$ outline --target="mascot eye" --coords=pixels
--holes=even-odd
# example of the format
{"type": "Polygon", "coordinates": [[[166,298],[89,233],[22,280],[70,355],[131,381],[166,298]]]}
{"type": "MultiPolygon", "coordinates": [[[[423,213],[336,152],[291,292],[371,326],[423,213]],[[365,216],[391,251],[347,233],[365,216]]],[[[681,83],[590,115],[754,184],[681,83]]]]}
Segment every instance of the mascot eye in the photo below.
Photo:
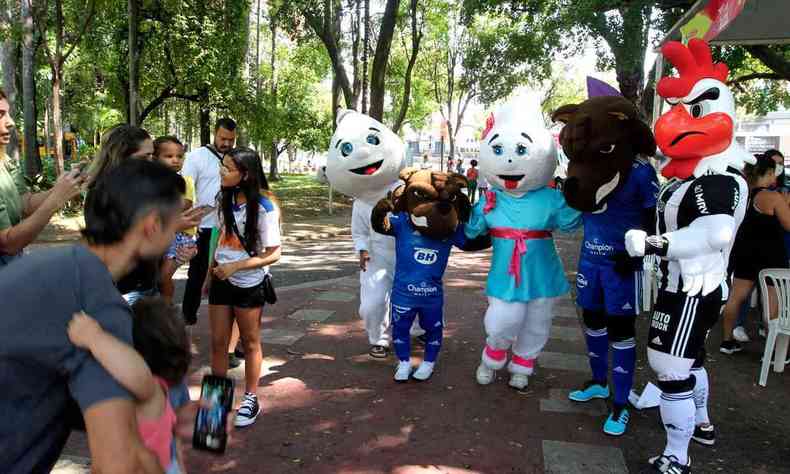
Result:
{"type": "Polygon", "coordinates": [[[693,104],[690,109],[690,114],[691,112],[692,117],[697,118],[701,117],[703,114],[704,110],[702,105],[698,103],[697,104],[693,104]]]}
{"type": "Polygon", "coordinates": [[[380,139],[375,134],[371,134],[369,135],[368,135],[366,140],[368,144],[375,145],[379,145],[380,143],[380,139]]]}
{"type": "Polygon", "coordinates": [[[353,146],[350,142],[346,142],[341,145],[341,146],[340,150],[342,155],[345,157],[349,156],[353,151],[353,146]]]}
{"type": "Polygon", "coordinates": [[[606,146],[605,146],[600,149],[600,153],[605,154],[612,154],[615,149],[616,145],[615,144],[611,144],[606,146]]]}
{"type": "Polygon", "coordinates": [[[516,152],[519,156],[523,156],[527,154],[527,148],[523,144],[519,144],[516,149],[516,152]]]}
{"type": "Polygon", "coordinates": [[[494,145],[492,148],[495,155],[499,156],[503,154],[504,150],[502,146],[500,145],[494,145]]]}

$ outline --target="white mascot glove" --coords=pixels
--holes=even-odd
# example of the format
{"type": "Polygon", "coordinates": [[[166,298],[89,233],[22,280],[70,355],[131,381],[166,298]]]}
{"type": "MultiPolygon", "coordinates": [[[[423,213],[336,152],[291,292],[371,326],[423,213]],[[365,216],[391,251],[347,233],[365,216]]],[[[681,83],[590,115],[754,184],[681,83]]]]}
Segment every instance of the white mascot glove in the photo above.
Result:
{"type": "Polygon", "coordinates": [[[690,258],[678,259],[677,261],[680,267],[682,279],[684,283],[683,290],[689,296],[695,296],[701,293],[701,296],[706,296],[716,289],[726,277],[726,268],[721,253],[708,254],[690,258]]]}
{"type": "Polygon", "coordinates": [[[625,244],[626,250],[631,257],[641,257],[645,255],[647,234],[645,231],[637,229],[633,229],[626,232],[625,237],[625,244]]]}

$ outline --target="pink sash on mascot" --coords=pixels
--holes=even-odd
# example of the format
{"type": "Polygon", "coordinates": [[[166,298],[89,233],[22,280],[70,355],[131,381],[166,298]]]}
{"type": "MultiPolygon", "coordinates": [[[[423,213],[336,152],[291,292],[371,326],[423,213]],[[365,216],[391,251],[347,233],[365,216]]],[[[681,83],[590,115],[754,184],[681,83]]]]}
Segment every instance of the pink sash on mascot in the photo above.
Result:
{"type": "Polygon", "coordinates": [[[521,256],[526,253],[527,247],[526,240],[541,239],[552,238],[552,232],[544,230],[523,230],[504,227],[490,228],[490,233],[491,237],[497,238],[514,240],[515,244],[508,271],[515,279],[517,287],[520,286],[521,274],[521,256]]]}

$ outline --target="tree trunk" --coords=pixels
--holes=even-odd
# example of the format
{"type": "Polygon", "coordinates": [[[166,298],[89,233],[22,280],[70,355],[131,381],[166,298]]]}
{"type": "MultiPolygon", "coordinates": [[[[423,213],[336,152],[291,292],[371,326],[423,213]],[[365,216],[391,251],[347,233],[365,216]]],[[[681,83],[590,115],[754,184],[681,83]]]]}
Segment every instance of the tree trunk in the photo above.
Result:
{"type": "Polygon", "coordinates": [[[138,82],[139,74],[139,59],[138,38],[139,16],[139,7],[138,0],[128,0],[128,40],[129,82],[129,102],[128,100],[129,109],[128,116],[130,125],[138,125],[139,121],[139,109],[138,105],[139,99],[139,86],[138,82]]]}
{"type": "Polygon", "coordinates": [[[370,45],[369,41],[370,29],[370,0],[364,0],[364,35],[362,55],[362,89],[361,112],[366,114],[368,110],[368,56],[370,45]]]}
{"type": "MultiPolygon", "coordinates": [[[[270,61],[270,69],[271,73],[270,88],[271,102],[275,108],[279,107],[277,96],[277,81],[276,58],[276,40],[277,28],[276,23],[270,21],[271,48],[270,61]]],[[[269,181],[274,182],[280,179],[278,168],[278,139],[273,139],[270,145],[270,157],[269,181]]],[[[277,116],[276,108],[272,116],[277,116]]]]}
{"type": "Polygon", "coordinates": [[[256,97],[256,101],[260,95],[261,85],[260,62],[260,32],[261,10],[261,0],[257,0],[256,21],[256,46],[255,67],[255,71],[256,97]]]}
{"type": "Polygon", "coordinates": [[[42,172],[42,165],[37,142],[37,121],[35,105],[36,101],[35,66],[35,49],[33,43],[33,31],[32,0],[21,0],[22,7],[21,11],[23,31],[23,52],[22,56],[23,70],[22,74],[23,90],[25,158],[25,168],[27,176],[32,178],[42,172]]]}
{"type": "Polygon", "coordinates": [[[380,30],[376,50],[372,67],[370,83],[370,106],[369,115],[376,120],[383,121],[384,105],[384,101],[386,93],[385,77],[390,53],[393,34],[396,23],[399,4],[399,0],[387,0],[385,10],[381,22],[380,30]]]}
{"type": "Polygon", "coordinates": [[[59,177],[63,173],[64,169],[63,130],[61,112],[61,71],[53,70],[52,85],[52,96],[51,100],[52,106],[52,115],[55,155],[56,172],[59,177]]]}
{"type": "Polygon", "coordinates": [[[200,104],[200,115],[199,119],[200,123],[200,138],[201,146],[205,146],[211,142],[210,117],[210,110],[207,103],[204,102],[200,104]]]}
{"type": "Polygon", "coordinates": [[[411,26],[412,48],[411,53],[405,74],[403,97],[401,103],[401,107],[392,129],[395,133],[399,133],[401,127],[408,111],[410,99],[412,74],[418,55],[422,38],[422,25],[418,26],[418,22],[417,18],[418,14],[417,10],[418,4],[418,0],[410,0],[410,6],[411,26]]]}

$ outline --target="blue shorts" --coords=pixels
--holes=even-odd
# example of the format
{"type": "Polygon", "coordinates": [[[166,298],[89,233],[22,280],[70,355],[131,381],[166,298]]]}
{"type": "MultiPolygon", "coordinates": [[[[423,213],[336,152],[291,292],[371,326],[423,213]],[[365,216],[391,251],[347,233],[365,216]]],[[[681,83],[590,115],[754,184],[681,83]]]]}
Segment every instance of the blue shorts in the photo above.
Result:
{"type": "Polygon", "coordinates": [[[196,245],[197,240],[195,236],[188,235],[180,232],[177,232],[173,241],[165,254],[165,258],[170,259],[176,259],[176,253],[178,248],[190,245],[196,245]]]}
{"type": "Polygon", "coordinates": [[[640,311],[642,278],[642,272],[635,272],[629,277],[625,277],[617,273],[614,268],[614,263],[596,263],[580,258],[576,281],[577,299],[577,304],[584,309],[592,311],[604,312],[609,315],[637,315],[640,311]]]}

